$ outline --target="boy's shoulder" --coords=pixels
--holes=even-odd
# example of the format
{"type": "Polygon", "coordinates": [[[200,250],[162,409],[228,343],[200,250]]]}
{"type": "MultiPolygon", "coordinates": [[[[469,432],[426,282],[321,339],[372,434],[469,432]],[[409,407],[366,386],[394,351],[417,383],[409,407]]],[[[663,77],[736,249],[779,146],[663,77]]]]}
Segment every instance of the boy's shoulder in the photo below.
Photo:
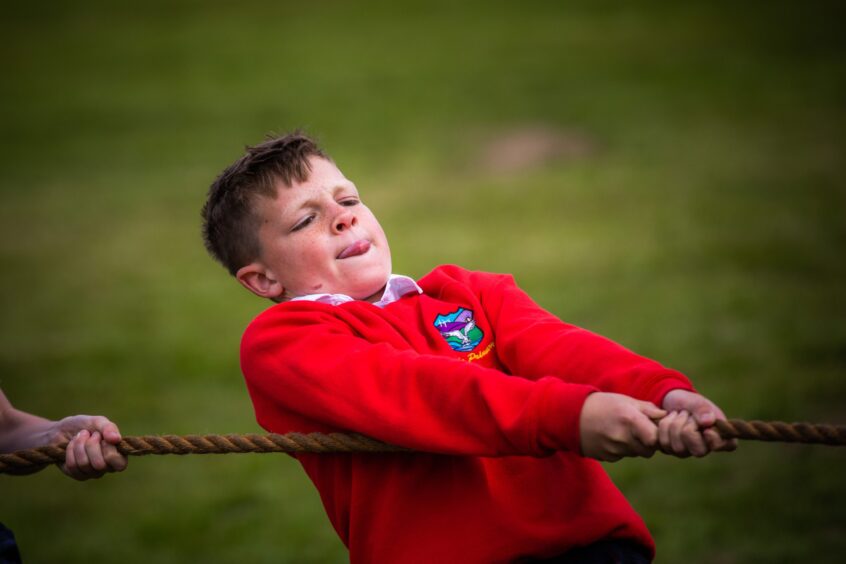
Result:
{"type": "Polygon", "coordinates": [[[513,277],[509,274],[504,274],[482,271],[470,270],[455,264],[446,264],[438,266],[419,280],[419,286],[428,294],[452,283],[457,283],[479,289],[483,289],[503,283],[514,283],[513,277]]]}
{"type": "Polygon", "coordinates": [[[271,306],[258,313],[247,325],[242,336],[241,343],[242,352],[247,347],[254,346],[270,335],[278,336],[291,332],[295,332],[310,325],[332,323],[336,321],[338,310],[337,306],[315,301],[297,300],[278,303],[271,306]]]}

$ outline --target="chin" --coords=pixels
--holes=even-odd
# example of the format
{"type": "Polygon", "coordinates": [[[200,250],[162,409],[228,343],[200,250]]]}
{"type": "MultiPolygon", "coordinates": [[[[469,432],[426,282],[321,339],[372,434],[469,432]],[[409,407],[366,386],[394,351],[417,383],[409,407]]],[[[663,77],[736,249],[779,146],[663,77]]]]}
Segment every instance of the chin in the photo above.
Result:
{"type": "Polygon", "coordinates": [[[384,291],[387,281],[386,282],[372,290],[364,290],[360,292],[360,296],[351,296],[358,300],[375,302],[379,299],[384,291]]]}
{"type": "Polygon", "coordinates": [[[355,291],[348,294],[356,300],[373,301],[377,301],[383,292],[388,280],[389,276],[385,276],[356,286],[355,291]]]}
{"type": "MultiPolygon", "coordinates": [[[[366,300],[383,291],[391,274],[389,265],[381,264],[371,264],[364,268],[360,267],[348,279],[349,284],[347,286],[348,292],[343,292],[355,299],[360,300],[366,300]]],[[[381,296],[377,295],[376,300],[381,296]]]]}

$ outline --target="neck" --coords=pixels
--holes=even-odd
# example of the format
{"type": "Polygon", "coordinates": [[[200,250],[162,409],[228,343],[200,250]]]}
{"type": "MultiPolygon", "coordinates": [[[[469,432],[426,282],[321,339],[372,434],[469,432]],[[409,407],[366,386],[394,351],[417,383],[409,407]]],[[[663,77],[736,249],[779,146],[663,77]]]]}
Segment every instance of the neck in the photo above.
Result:
{"type": "Polygon", "coordinates": [[[381,287],[377,292],[372,295],[368,297],[363,299],[362,301],[366,301],[370,303],[374,303],[380,300],[384,293],[387,285],[387,283],[381,287]]]}

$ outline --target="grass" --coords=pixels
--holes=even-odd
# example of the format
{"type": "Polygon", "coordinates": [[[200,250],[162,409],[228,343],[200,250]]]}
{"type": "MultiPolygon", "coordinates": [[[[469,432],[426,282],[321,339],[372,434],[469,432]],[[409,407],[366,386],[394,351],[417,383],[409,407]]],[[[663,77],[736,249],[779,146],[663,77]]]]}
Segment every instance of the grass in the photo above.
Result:
{"type": "MultiPolygon", "coordinates": [[[[199,240],[198,212],[206,187],[220,169],[267,132],[303,126],[320,138],[378,215],[392,243],[396,271],[420,276],[440,262],[511,273],[545,308],[690,374],[700,389],[734,417],[846,422],[846,307],[843,302],[846,186],[842,9],[835,3],[650,3],[625,7],[609,3],[441,4],[262,3],[153,3],[125,6],[57,3],[8,7],[3,20],[0,144],[0,385],[17,406],[53,418],[80,412],[108,414],[126,434],[254,431],[258,429],[238,370],[237,348],[242,329],[266,305],[244,293],[205,255],[199,240]],[[579,157],[500,176],[479,163],[479,149],[486,139],[530,123],[580,132],[598,149],[579,157]]],[[[0,519],[16,532],[25,560],[32,562],[343,562],[346,555],[297,463],[282,456],[133,459],[126,474],[78,484],[51,470],[24,478],[0,477],[0,519]]],[[[845,453],[827,448],[744,444],[737,453],[700,460],[628,460],[607,467],[654,532],[661,562],[836,562],[846,548],[845,453]]]]}

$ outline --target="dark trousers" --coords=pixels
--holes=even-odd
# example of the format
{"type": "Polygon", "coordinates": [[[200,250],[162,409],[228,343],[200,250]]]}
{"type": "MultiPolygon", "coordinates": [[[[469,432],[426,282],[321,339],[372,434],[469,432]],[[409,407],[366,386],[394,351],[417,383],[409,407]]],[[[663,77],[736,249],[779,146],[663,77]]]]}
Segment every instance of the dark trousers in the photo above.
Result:
{"type": "Polygon", "coordinates": [[[562,555],[546,559],[534,559],[526,561],[527,564],[649,564],[651,560],[649,551],[644,547],[633,542],[624,540],[603,540],[592,544],[574,549],[562,555]]]}
{"type": "Polygon", "coordinates": [[[13,532],[0,523],[0,564],[21,564],[21,559],[13,532]]]}

